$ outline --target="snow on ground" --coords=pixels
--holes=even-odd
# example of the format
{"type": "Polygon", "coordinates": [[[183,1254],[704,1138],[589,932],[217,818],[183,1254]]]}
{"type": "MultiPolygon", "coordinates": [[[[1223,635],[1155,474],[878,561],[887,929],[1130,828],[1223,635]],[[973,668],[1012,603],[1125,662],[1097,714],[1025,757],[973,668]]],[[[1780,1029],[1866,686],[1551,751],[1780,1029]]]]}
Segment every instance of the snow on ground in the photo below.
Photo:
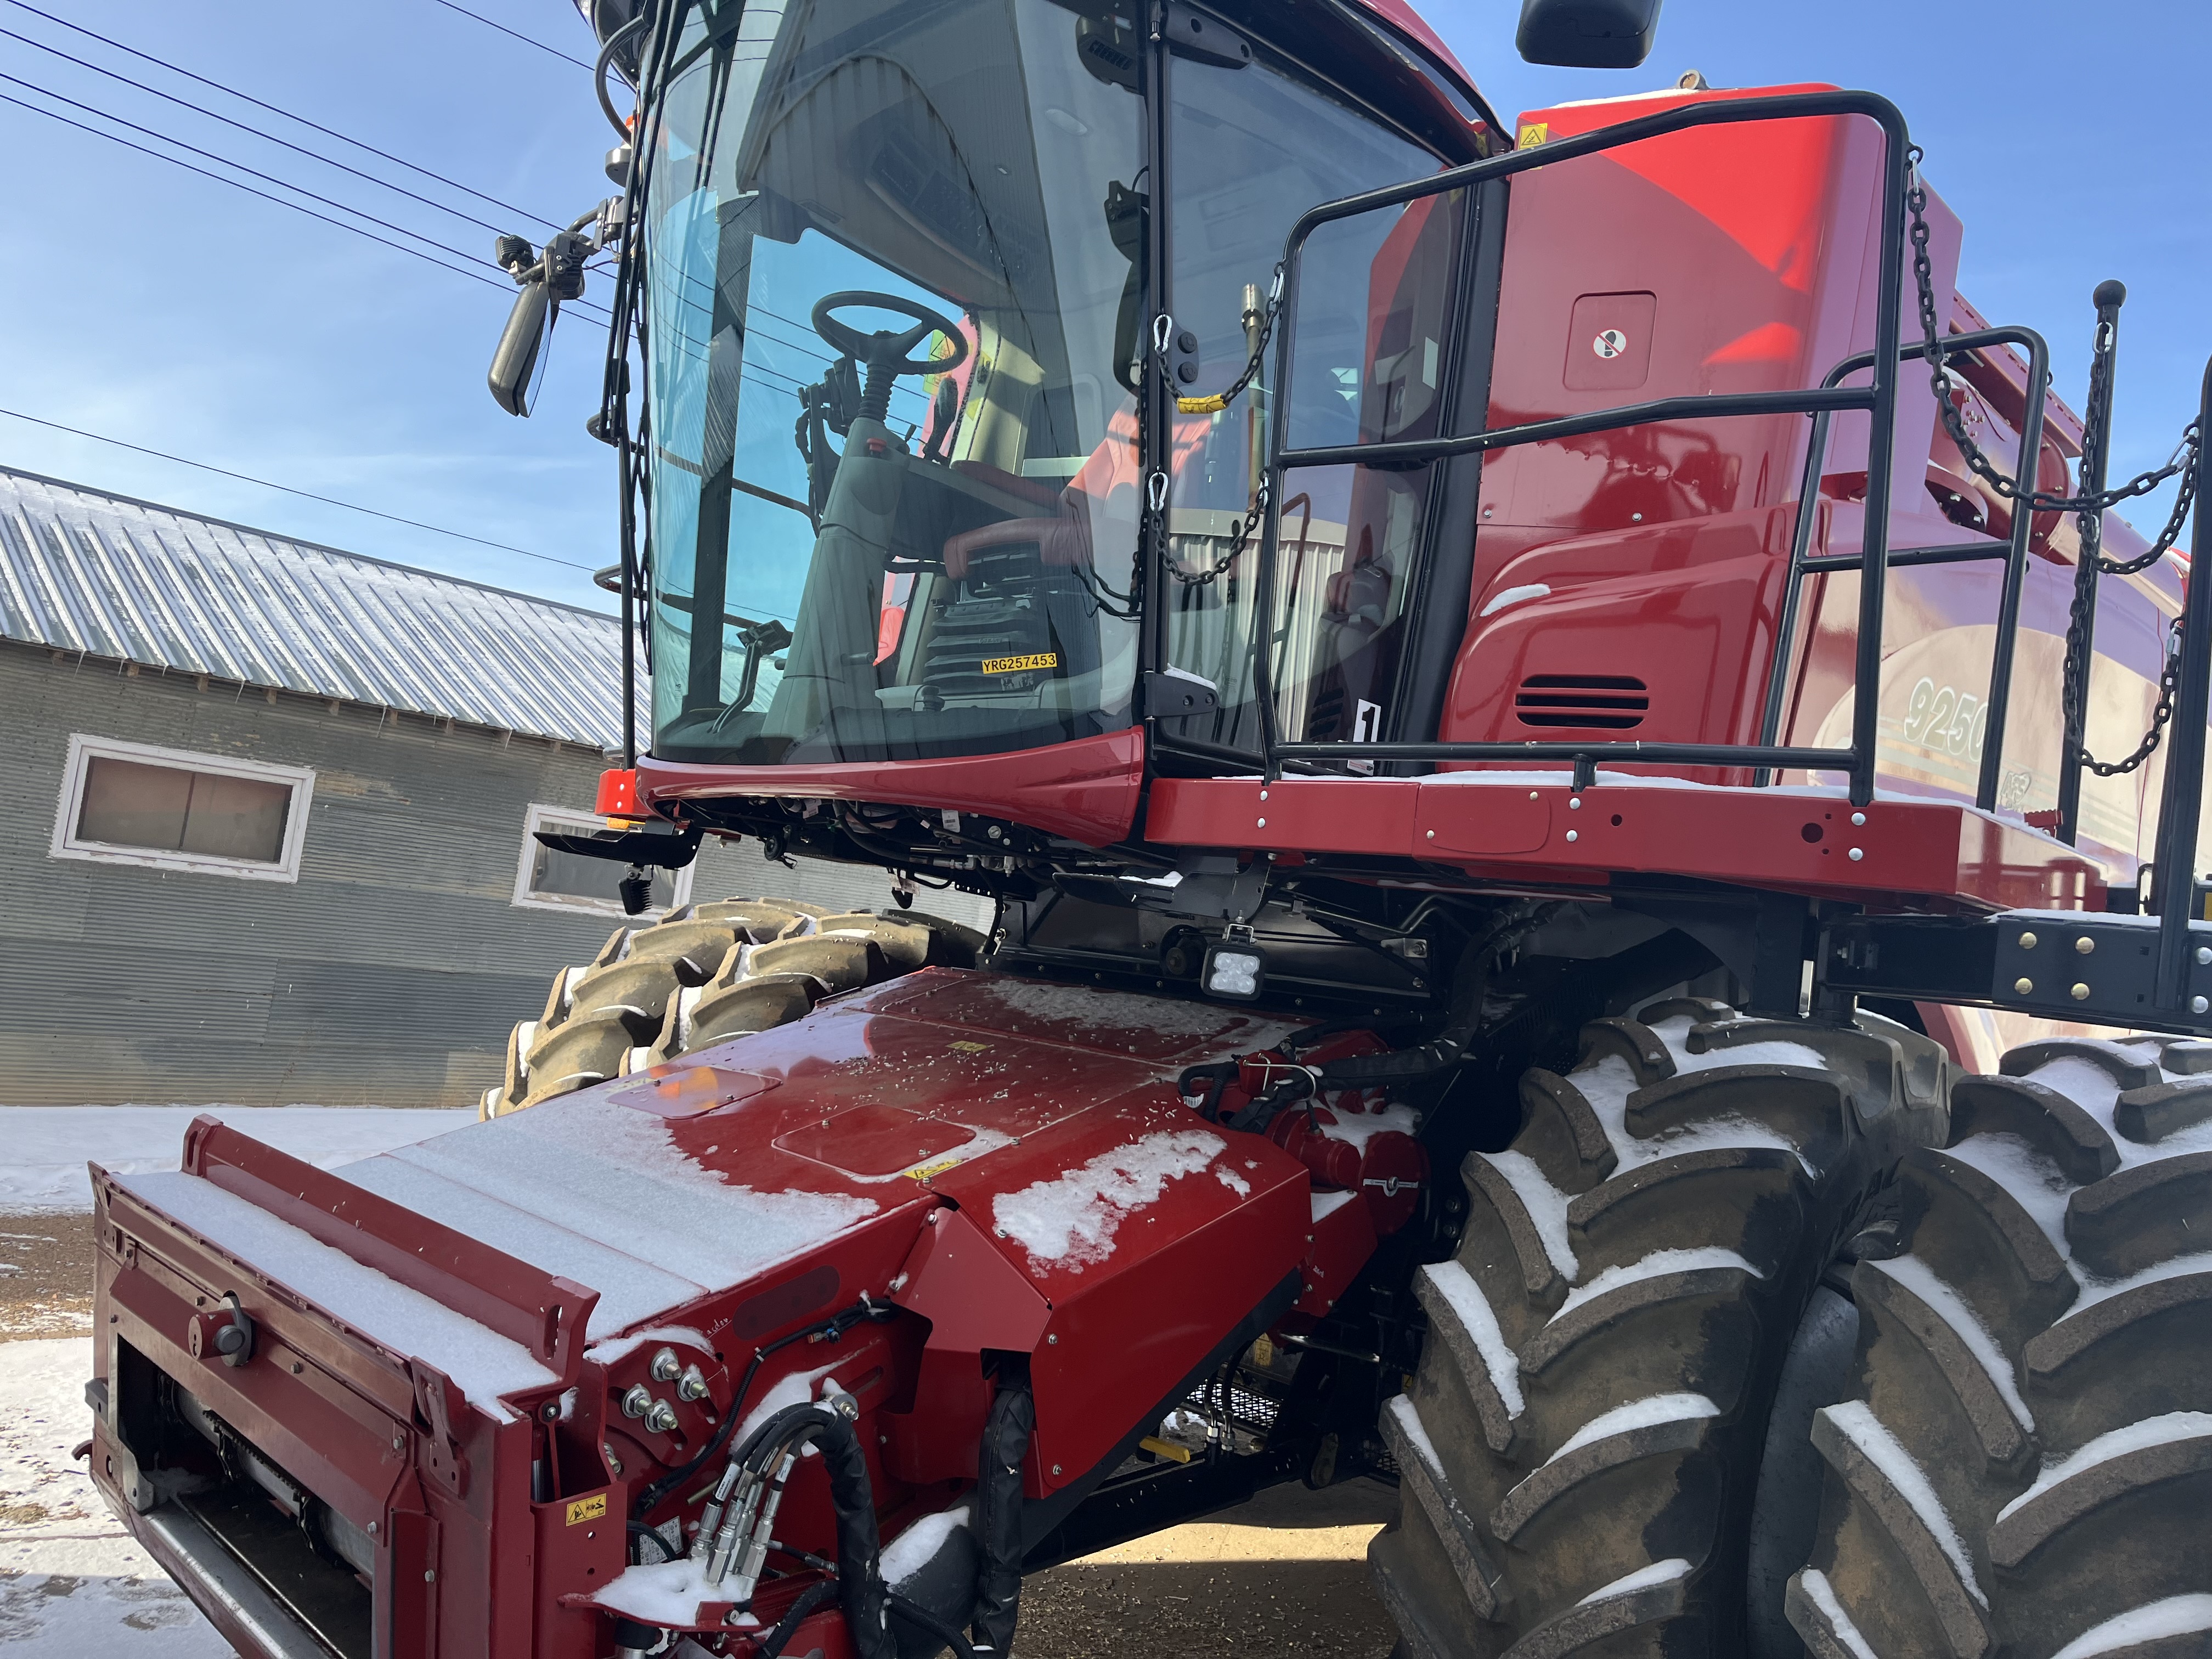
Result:
{"type": "MultiPolygon", "coordinates": [[[[89,1337],[0,1342],[0,1644],[12,1659],[224,1659],[230,1649],[112,1515],[70,1449],[90,1436],[90,1413],[82,1393],[94,1365],[89,1337]]],[[[185,1128],[204,1110],[257,1139],[325,1168],[341,1165],[471,1122],[473,1111],[301,1106],[270,1108],[168,1106],[0,1107],[9,1156],[0,1165],[0,1215],[81,1212],[89,1209],[88,1159],[120,1174],[176,1170],[185,1128]]],[[[51,1244],[54,1241],[24,1233],[18,1247],[51,1244]]]]}
{"type": "Polygon", "coordinates": [[[0,1213],[88,1210],[91,1203],[88,1159],[118,1174],[174,1171],[179,1166],[184,1133],[195,1117],[205,1112],[252,1137],[324,1168],[332,1168],[421,1140],[476,1120],[473,1109],[341,1108],[306,1105],[262,1108],[126,1105],[106,1107],[0,1107],[0,1129],[7,1133],[9,1158],[0,1164],[0,1213]]]}
{"type": "Polygon", "coordinates": [[[127,1534],[94,1491],[83,1464],[70,1462],[68,1451],[90,1434],[90,1414],[82,1393],[93,1365],[90,1338],[0,1343],[0,1644],[13,1659],[223,1659],[231,1651],[183,1595],[127,1534]]]}

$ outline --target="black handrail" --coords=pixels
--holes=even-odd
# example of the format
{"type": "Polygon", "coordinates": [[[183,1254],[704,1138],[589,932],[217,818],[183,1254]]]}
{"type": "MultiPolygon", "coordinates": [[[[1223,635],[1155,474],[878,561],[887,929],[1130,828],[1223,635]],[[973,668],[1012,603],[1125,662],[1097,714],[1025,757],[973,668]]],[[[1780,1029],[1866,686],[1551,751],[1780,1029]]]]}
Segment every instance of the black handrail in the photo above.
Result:
{"type": "Polygon", "coordinates": [[[1568,757],[1584,769],[1602,760],[1724,766],[1777,765],[1847,770],[1852,804],[1869,803],[1874,793],[1880,672],[1905,255],[1905,196],[1909,137],[1903,115],[1891,101],[1869,92],[1834,91],[1692,103],[1316,207],[1298,217],[1286,239],[1268,478],[1270,507],[1263,520],[1252,628],[1255,642],[1271,631],[1279,511],[1285,466],[1356,463],[1406,465],[1660,420],[1866,409],[1871,425],[1855,684],[1872,690],[1855,699],[1851,742],[1848,750],[1778,750],[1738,744],[1285,744],[1279,731],[1267,652],[1255,649],[1253,675],[1266,778],[1274,780],[1286,758],[1328,757],[1417,761],[1568,757]],[[1313,231],[1328,222],[1697,127],[1834,116],[1863,116],[1879,124],[1885,137],[1882,224],[1870,382],[1864,389],[1827,386],[1785,392],[1670,398],[1514,428],[1425,441],[1286,450],[1282,434],[1291,412],[1291,351],[1303,246],[1313,231]]]}
{"type": "MultiPolygon", "coordinates": [[[[2181,666],[2167,754],[2154,862],[2154,890],[2160,917],[2154,998],[2160,1008],[2179,1011],[2188,981],[2189,953],[2197,947],[2191,928],[2196,906],[2197,849],[2203,804],[2208,714],[2212,714],[2212,568],[2205,525],[2212,497],[2212,442],[2198,444],[2191,567],[2181,623],[2181,666]]],[[[2212,361],[2208,361],[2200,396],[2200,432],[2212,432],[2212,361]]],[[[2205,1012],[2200,1002],[2185,1012],[2205,1012]]]]}
{"type": "MultiPolygon", "coordinates": [[[[1999,601],[1988,708],[1990,713],[1976,793],[1978,809],[1994,811],[2000,784],[2018,624],[2027,573],[2033,515],[2024,502],[2016,502],[2009,542],[2002,549],[1904,549],[1887,556],[1886,568],[2002,556],[2007,565],[1999,601]]],[[[1830,416],[1816,414],[1800,488],[1800,508],[1794,532],[1761,726],[1762,743],[1777,741],[1796,627],[1802,576],[1810,573],[1859,568],[1863,560],[1847,556],[1809,556],[1808,552],[1830,431],[1830,416]]],[[[2033,489],[2033,468],[2039,466],[2050,377],[2047,344],[2037,331],[2009,325],[1957,334],[1940,342],[1945,355],[2000,344],[2025,346],[2029,356],[2027,397],[2014,474],[2025,489],[2033,489]]],[[[1844,358],[1823,380],[1824,387],[1871,368],[1875,353],[1867,350],[1844,358]]],[[[1899,360],[1925,359],[1927,349],[1923,340],[1902,346],[1899,360]]],[[[1771,781],[1764,771],[1759,784],[1771,781]]]]}

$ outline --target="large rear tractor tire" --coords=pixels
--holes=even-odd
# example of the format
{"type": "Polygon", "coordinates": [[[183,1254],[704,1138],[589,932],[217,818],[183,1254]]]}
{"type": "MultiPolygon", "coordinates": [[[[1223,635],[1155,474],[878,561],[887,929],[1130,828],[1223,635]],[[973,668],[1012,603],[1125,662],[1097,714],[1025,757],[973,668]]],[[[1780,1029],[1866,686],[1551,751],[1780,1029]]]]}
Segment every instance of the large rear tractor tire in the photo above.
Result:
{"type": "Polygon", "coordinates": [[[1789,1616],[1815,1659],[2206,1659],[2212,1655],[2212,1043],[2154,1038],[2034,1042],[2006,1054],[1998,1076],[1963,1077],[1955,1086],[1948,1145],[1906,1156],[1894,1244],[1860,1262],[1851,1278],[1861,1320],[1856,1387],[1814,1419],[1814,1442],[1829,1468],[1814,1552],[1789,1588],[1789,1616]]]}
{"type": "MultiPolygon", "coordinates": [[[[1401,1471],[1400,1516],[1371,1545],[1370,1564],[1411,1659],[1739,1655],[1746,1651],[1752,1516],[1786,1531],[1793,1499],[1760,1489],[1770,1408],[1820,1276],[1901,1155],[1944,1139],[1948,1061],[1934,1042],[1872,1015],[1847,1030],[1742,1018],[1719,1002],[1680,998],[1583,1027],[1579,1062],[1566,1077],[1534,1069],[1522,1081],[1524,1124],[1507,1151],[1465,1159],[1469,1218],[1455,1259],[1420,1268],[1415,1285],[1431,1328],[1410,1391],[1390,1401],[1381,1425],[1401,1471]]],[[[1799,1534],[1808,1538],[1820,1489],[1817,1469],[1798,1481],[1799,1534]]]]}
{"type": "Polygon", "coordinates": [[[647,927],[618,928],[590,964],[563,969],[554,980],[542,1018],[516,1025],[507,1042],[504,1083],[485,1091],[479,1116],[496,1116],[744,1034],[773,1028],[805,1015],[821,997],[879,982],[929,963],[973,967],[988,942],[974,930],[922,913],[835,913],[787,900],[734,899],[682,907],[647,927]]]}

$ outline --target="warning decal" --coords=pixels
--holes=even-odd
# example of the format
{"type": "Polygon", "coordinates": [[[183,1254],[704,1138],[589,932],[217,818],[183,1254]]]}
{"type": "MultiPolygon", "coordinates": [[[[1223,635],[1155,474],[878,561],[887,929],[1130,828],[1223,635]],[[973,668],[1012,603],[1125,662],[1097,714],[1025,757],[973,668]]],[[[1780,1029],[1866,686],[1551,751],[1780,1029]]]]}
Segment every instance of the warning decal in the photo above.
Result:
{"type": "Polygon", "coordinates": [[[1549,133],[1548,123],[1530,123],[1522,125],[1519,130],[1516,148],[1524,149],[1540,146],[1548,142],[1549,133]]]}
{"type": "Polygon", "coordinates": [[[566,1507],[566,1524],[572,1527],[586,1522],[604,1519],[607,1513],[608,1499],[605,1492],[570,1501],[566,1507]]]}
{"type": "Polygon", "coordinates": [[[985,659],[981,664],[981,672],[986,674],[1000,674],[1056,668],[1060,665],[1058,653],[1042,653],[985,659]]]}

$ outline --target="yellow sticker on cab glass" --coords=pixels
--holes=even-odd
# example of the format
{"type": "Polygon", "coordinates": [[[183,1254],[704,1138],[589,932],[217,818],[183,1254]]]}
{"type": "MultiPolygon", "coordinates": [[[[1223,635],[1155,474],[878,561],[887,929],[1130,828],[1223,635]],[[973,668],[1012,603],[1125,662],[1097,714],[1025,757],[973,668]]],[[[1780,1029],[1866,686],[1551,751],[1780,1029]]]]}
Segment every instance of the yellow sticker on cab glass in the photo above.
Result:
{"type": "Polygon", "coordinates": [[[1000,674],[1056,668],[1060,665],[1060,655],[1055,652],[1011,656],[983,660],[981,664],[981,672],[986,674],[1000,674]]]}
{"type": "Polygon", "coordinates": [[[604,1519],[608,1511],[608,1497],[604,1492],[569,1501],[566,1509],[566,1524],[572,1527],[586,1522],[604,1519]]]}

